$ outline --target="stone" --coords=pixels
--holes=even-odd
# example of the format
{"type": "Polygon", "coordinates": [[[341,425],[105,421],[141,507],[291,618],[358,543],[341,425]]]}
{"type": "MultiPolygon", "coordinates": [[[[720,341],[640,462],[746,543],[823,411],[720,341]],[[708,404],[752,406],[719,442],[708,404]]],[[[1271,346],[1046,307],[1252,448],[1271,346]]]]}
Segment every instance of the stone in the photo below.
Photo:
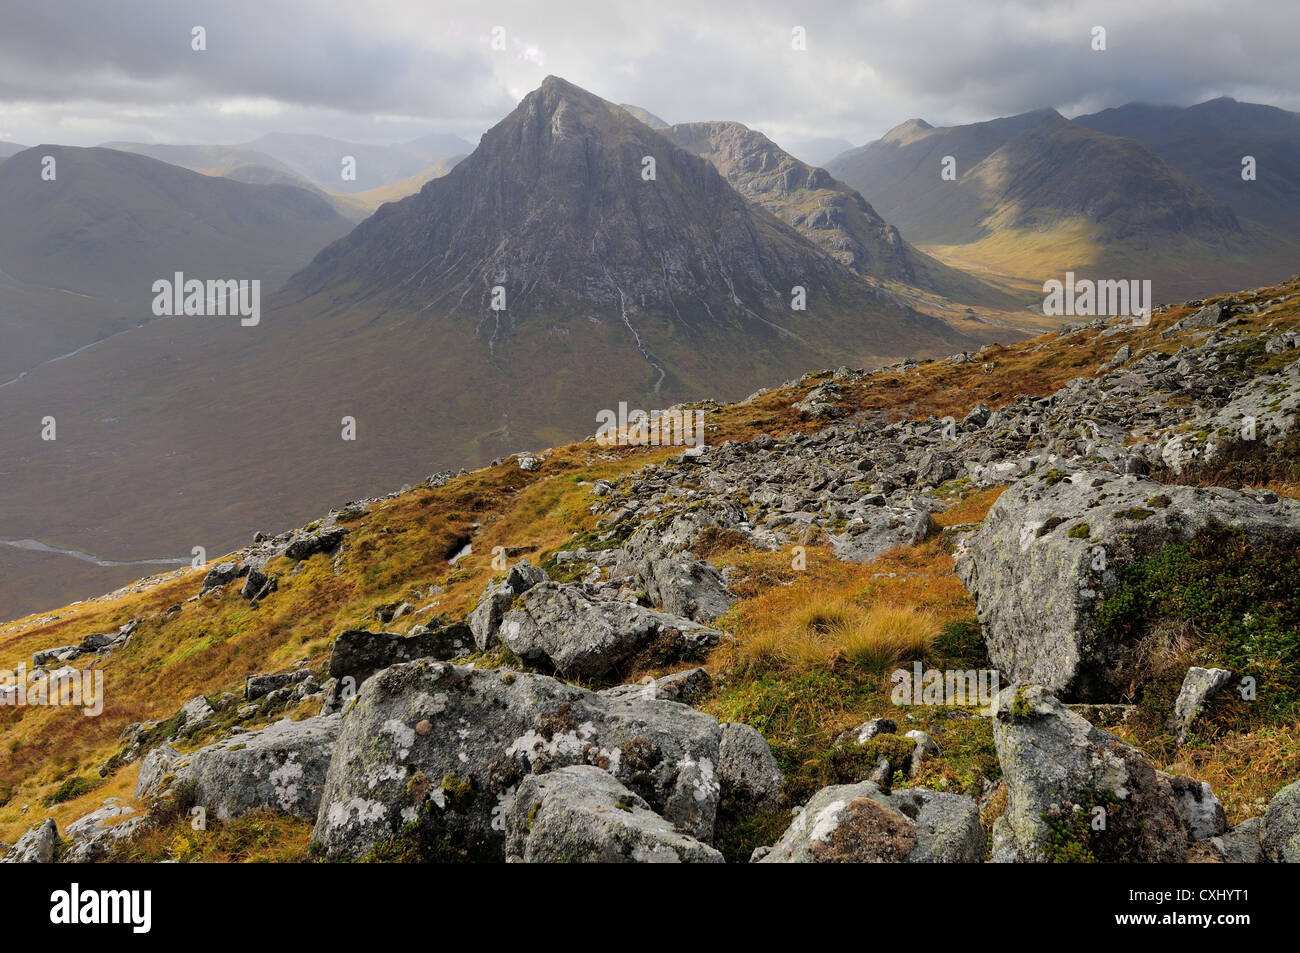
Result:
{"type": "Polygon", "coordinates": [[[296,721],[281,719],[257,731],[242,732],[186,755],[166,745],[153,749],[143,760],[134,796],[146,800],[160,797],[182,785],[194,784],[195,803],[204,806],[218,818],[228,820],[256,810],[266,810],[315,821],[325,780],[342,721],[339,715],[328,715],[296,721]]]}
{"type": "Polygon", "coordinates": [[[1127,693],[1137,660],[1133,641],[1100,639],[1095,629],[1095,613],[1104,600],[1120,586],[1122,570],[1137,558],[1191,537],[1214,523],[1241,528],[1248,540],[1300,544],[1300,501],[1284,500],[1265,505],[1246,494],[1226,489],[1170,485],[1097,468],[1057,469],[1032,474],[1009,487],[993,505],[981,528],[970,536],[956,563],[957,572],[974,598],[991,660],[1006,681],[1040,684],[1070,700],[1112,703],[1127,693]]]}
{"type": "Polygon", "coordinates": [[[350,676],[359,684],[375,672],[394,664],[425,658],[444,660],[468,654],[473,651],[474,639],[469,627],[462,622],[430,627],[416,627],[407,635],[385,632],[374,633],[364,630],[346,630],[338,636],[332,646],[328,670],[329,677],[339,679],[350,676]]]}
{"type": "Polygon", "coordinates": [[[543,775],[529,776],[522,781],[506,818],[505,857],[507,862],[542,863],[722,863],[723,857],[717,850],[675,830],[672,825],[651,810],[646,801],[599,767],[575,764],[543,775]]]}
{"type": "Polygon", "coordinates": [[[485,651],[499,643],[498,632],[503,615],[518,596],[549,579],[545,571],[532,566],[527,559],[522,559],[510,568],[503,580],[489,583],[467,620],[473,636],[476,648],[480,651],[485,651]]]}
{"type": "Polygon", "coordinates": [[[1005,814],[995,823],[995,859],[1028,862],[1095,859],[1099,861],[1178,862],[1185,858],[1189,838],[1170,777],[1158,773],[1139,750],[1095,727],[1064,706],[1041,685],[1015,685],[999,693],[994,721],[994,739],[1008,794],[1005,814]]]}
{"type": "Polygon", "coordinates": [[[675,828],[707,844],[712,839],[721,791],[718,769],[722,729],[714,718],[684,705],[638,697],[609,697],[542,675],[480,669],[430,661],[394,665],[366,681],[346,717],[329,772],[313,837],[330,859],[363,858],[377,843],[411,830],[476,859],[501,860],[504,855],[504,821],[513,806],[517,787],[526,776],[586,763],[604,769],[637,794],[675,828]]]}
{"type": "Polygon", "coordinates": [[[498,635],[504,645],[529,664],[546,666],[570,678],[594,677],[618,670],[640,653],[653,649],[663,661],[687,658],[717,644],[724,637],[720,631],[623,600],[596,600],[578,586],[547,583],[529,589],[502,619],[498,635]]]}
{"type": "Polygon", "coordinates": [[[833,863],[837,862],[976,863],[984,861],[985,839],[976,802],[971,798],[919,789],[908,789],[885,794],[875,782],[867,781],[856,784],[831,786],[816,792],[782,837],[758,863],[833,863]]]}
{"type": "Polygon", "coordinates": [[[776,809],[781,804],[784,776],[766,740],[754,727],[741,723],[722,723],[717,773],[721,788],[720,813],[730,821],[747,818],[759,813],[776,809]]]}
{"type": "Polygon", "coordinates": [[[1173,714],[1170,720],[1170,729],[1176,732],[1178,742],[1183,743],[1204,702],[1212,695],[1220,691],[1230,683],[1234,674],[1229,670],[1217,668],[1190,667],[1185,677],[1176,700],[1173,714]]]}
{"type": "Polygon", "coordinates": [[[57,825],[51,818],[25,832],[0,860],[0,863],[52,863],[59,839],[57,825]]]}
{"type": "Polygon", "coordinates": [[[708,696],[712,690],[712,679],[704,668],[696,667],[655,679],[651,679],[639,683],[620,685],[601,691],[600,694],[611,697],[637,695],[650,699],[674,701],[693,706],[708,696]]]}
{"type": "Polygon", "coordinates": [[[1261,833],[1261,840],[1264,852],[1271,862],[1300,863],[1300,781],[1296,781],[1280,790],[1271,800],[1264,817],[1261,833]]]}

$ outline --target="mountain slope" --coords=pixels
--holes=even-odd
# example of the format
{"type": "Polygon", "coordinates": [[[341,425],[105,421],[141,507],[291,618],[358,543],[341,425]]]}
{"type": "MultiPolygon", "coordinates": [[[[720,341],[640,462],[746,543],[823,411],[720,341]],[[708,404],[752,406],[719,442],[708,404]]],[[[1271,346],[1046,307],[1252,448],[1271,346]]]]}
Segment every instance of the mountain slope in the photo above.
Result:
{"type": "Polygon", "coordinates": [[[246,184],[196,173],[140,155],[102,148],[86,149],[46,145],[19,153],[0,165],[0,320],[6,346],[0,348],[0,383],[34,365],[151,318],[152,282],[181,270],[193,277],[261,279],[267,295],[325,243],[346,232],[348,225],[320,195],[291,186],[246,184]],[[55,157],[56,179],[45,182],[41,176],[44,156],[55,157]]]}
{"type": "Polygon", "coordinates": [[[858,193],[832,177],[826,170],[808,165],[783,150],[765,136],[736,122],[677,123],[663,133],[679,146],[710,161],[737,191],[797,230],[828,253],[866,278],[899,282],[959,300],[990,300],[998,297],[992,289],[912,248],[858,193]]]}
{"type": "Polygon", "coordinates": [[[1074,123],[1109,134],[1137,140],[1198,184],[1214,197],[1232,208],[1240,216],[1263,224],[1296,241],[1300,238],[1300,114],[1264,105],[1238,102],[1225,97],[1187,108],[1133,104],[1075,118],[1074,123]],[[1256,159],[1256,180],[1242,179],[1242,158],[1249,155],[1256,159]]]}
{"type": "Polygon", "coordinates": [[[244,148],[267,154],[321,188],[334,193],[350,194],[391,185],[412,176],[450,156],[466,154],[473,145],[458,136],[431,134],[403,144],[381,145],[349,142],[318,135],[271,133],[245,144],[244,148]],[[342,161],[347,155],[355,159],[355,179],[342,179],[342,161]]]}

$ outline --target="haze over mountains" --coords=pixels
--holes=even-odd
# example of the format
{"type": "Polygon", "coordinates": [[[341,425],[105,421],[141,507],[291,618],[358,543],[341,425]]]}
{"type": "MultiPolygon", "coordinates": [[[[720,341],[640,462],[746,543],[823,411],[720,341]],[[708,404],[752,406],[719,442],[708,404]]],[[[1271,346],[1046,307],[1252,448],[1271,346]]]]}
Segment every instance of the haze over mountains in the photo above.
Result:
{"type": "MultiPolygon", "coordinates": [[[[1068,122],[1051,109],[947,130],[912,120],[820,169],[738,122],[668,123],[639,106],[618,106],[552,76],[487,133],[467,158],[430,159],[455,141],[423,140],[371,154],[353,142],[270,135],[241,146],[39,147],[0,162],[0,385],[0,479],[0,541],[29,539],[111,560],[226,552],[258,531],[308,519],[332,505],[429,474],[559,443],[592,431],[597,411],[625,402],[648,409],[705,397],[733,399],[815,368],[947,354],[1017,337],[1044,280],[1072,268],[1154,279],[1157,301],[1202,285],[1243,286],[1294,272],[1295,114],[1226,102],[1173,111],[1134,106],[1068,122]],[[180,270],[195,277],[262,277],[263,319],[256,329],[225,318],[150,319],[151,282],[180,270]],[[359,182],[368,168],[386,183],[343,194],[337,180],[341,149],[356,149],[359,182]],[[1238,186],[1240,154],[1260,158],[1260,181],[1238,186]],[[38,163],[48,153],[59,158],[57,182],[41,183],[38,163]],[[58,417],[59,440],[42,442],[37,421],[58,417]],[[939,180],[942,156],[957,158],[957,181],[939,180]],[[340,439],[342,417],[356,418],[358,440],[340,439]],[[806,311],[792,308],[796,288],[805,289],[806,311]],[[1009,294],[1003,275],[1019,280],[1022,294],[1009,294]]],[[[63,574],[29,570],[63,557],[0,546],[0,572],[34,585],[3,594],[2,616],[104,590],[148,571],[78,561],[63,574]]]]}

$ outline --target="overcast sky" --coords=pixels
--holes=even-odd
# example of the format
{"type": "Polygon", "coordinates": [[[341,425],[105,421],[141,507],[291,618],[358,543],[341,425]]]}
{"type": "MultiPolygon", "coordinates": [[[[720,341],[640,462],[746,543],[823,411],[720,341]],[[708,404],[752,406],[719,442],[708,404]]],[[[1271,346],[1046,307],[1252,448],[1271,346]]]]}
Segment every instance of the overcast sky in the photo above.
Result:
{"type": "Polygon", "coordinates": [[[1187,105],[1222,95],[1300,110],[1300,3],[1295,0],[1034,0],[883,0],[879,2],[663,0],[464,2],[371,0],[0,0],[0,140],[90,145],[109,140],[236,143],[269,131],[312,132],[361,141],[400,142],[431,131],[456,132],[473,142],[551,72],[612,101],[639,104],[670,122],[731,118],[760,129],[779,142],[836,136],[861,145],[911,116],[942,124],[975,121],[1052,105],[1068,116],[1136,100],[1187,105]],[[1106,28],[1106,52],[1090,49],[1093,26],[1106,28]],[[206,28],[206,52],[190,49],[195,25],[206,28]],[[790,48],[795,26],[805,28],[806,50],[790,48]],[[493,50],[490,41],[495,27],[504,29],[505,50],[493,50]]]}

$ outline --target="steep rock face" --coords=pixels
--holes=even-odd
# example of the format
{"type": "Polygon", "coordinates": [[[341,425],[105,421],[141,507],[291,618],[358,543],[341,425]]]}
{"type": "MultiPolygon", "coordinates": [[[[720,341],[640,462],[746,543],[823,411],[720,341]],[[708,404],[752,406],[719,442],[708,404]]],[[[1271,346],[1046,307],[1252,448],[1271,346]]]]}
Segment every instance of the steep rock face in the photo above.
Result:
{"type": "Polygon", "coordinates": [[[1115,701],[1128,689],[1137,647],[1098,637],[1095,616],[1104,599],[1119,587],[1122,568],[1170,543],[1186,540],[1215,523],[1243,529],[1249,539],[1300,540],[1300,502],[1274,497],[1267,503],[1233,490],[1167,485],[1136,476],[1088,468],[1045,470],[1022,479],[1001,495],[957,562],[958,573],[974,597],[991,659],[1008,679],[1045,685],[1049,690],[1086,701],[1115,701]]]}

